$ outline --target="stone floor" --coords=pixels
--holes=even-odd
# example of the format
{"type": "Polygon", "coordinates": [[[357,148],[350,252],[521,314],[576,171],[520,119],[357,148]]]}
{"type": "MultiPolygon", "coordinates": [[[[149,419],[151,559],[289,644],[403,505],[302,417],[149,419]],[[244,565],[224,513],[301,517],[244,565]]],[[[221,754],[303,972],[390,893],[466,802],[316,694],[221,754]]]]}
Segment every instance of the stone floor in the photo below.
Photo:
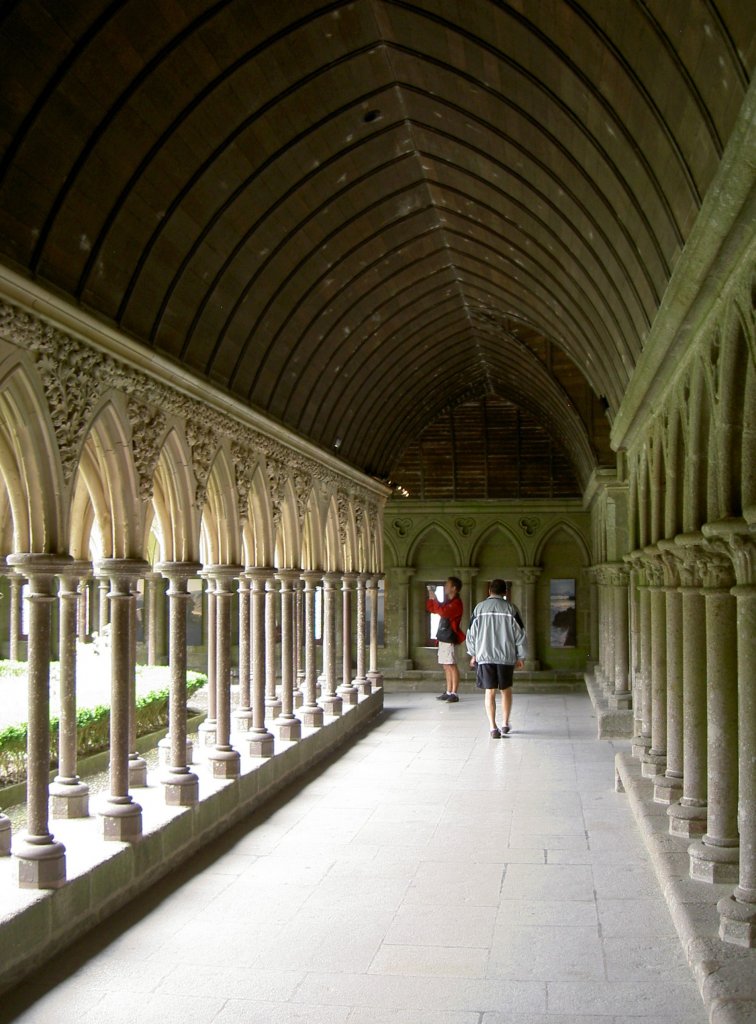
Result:
{"type": "Polygon", "coordinates": [[[492,741],[477,694],[449,707],[426,693],[386,693],[386,709],[380,723],[312,778],[205,850],[197,862],[170,877],[15,990],[0,997],[0,1020],[37,1024],[154,1024],[514,1024],[704,1024],[706,1015],[624,796],[613,792],[613,756],[624,742],[596,741],[592,706],[586,695],[515,695],[512,735],[492,741]]]}

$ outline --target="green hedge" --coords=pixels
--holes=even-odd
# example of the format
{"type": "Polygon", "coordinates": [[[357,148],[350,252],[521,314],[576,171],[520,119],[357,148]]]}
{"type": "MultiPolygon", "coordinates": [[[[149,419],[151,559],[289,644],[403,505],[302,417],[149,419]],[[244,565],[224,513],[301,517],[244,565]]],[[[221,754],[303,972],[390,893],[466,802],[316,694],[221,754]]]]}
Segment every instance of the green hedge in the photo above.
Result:
{"type": "MultiPolygon", "coordinates": [[[[27,723],[23,723],[0,730],[0,786],[23,781],[26,777],[27,723]]],[[[77,753],[81,757],[105,750],[109,747],[110,706],[99,705],[93,708],[81,708],[77,714],[77,753]]],[[[142,736],[166,727],[168,723],[169,689],[154,690],[137,698],[137,735],[142,736]]],[[[50,768],[55,769],[58,761],[59,720],[54,716],[51,720],[50,749],[50,768]]],[[[191,695],[204,686],[207,681],[206,675],[189,671],[187,675],[187,696],[191,695]]]]}

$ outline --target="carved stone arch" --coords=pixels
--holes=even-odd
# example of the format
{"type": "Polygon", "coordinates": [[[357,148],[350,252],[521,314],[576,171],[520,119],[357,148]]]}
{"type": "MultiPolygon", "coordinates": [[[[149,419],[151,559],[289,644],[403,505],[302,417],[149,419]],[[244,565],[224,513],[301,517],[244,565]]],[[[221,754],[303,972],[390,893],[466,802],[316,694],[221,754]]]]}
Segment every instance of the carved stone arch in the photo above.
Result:
{"type": "Polygon", "coordinates": [[[654,421],[651,428],[652,445],[650,451],[649,479],[650,483],[649,498],[649,537],[651,543],[655,543],[663,536],[664,524],[666,484],[666,468],[664,436],[666,425],[666,417],[659,415],[654,421]]]}
{"type": "Polygon", "coordinates": [[[752,524],[756,519],[756,472],[753,454],[756,449],[756,361],[750,357],[746,366],[743,401],[744,413],[742,435],[742,457],[740,470],[741,488],[741,503],[744,517],[752,524]]]}
{"type": "Polygon", "coordinates": [[[91,451],[86,446],[82,452],[71,498],[70,511],[69,552],[76,560],[94,560],[104,557],[102,534],[104,529],[106,536],[110,531],[110,514],[103,487],[103,481],[91,451]],[[92,538],[96,532],[96,540],[92,538]]]}
{"type": "Polygon", "coordinates": [[[344,571],[343,556],[343,549],[340,536],[339,513],[336,494],[332,494],[328,503],[324,534],[325,544],[325,559],[324,570],[333,572],[344,571]]]}
{"type": "Polygon", "coordinates": [[[258,463],[252,476],[248,517],[248,526],[250,535],[250,544],[245,554],[245,563],[251,567],[272,567],[274,563],[274,538],[273,511],[269,487],[269,482],[264,465],[258,463]]]}
{"type": "Polygon", "coordinates": [[[486,524],[474,538],[471,549],[470,561],[472,565],[480,565],[481,559],[481,554],[486,546],[490,544],[491,538],[497,534],[501,534],[507,544],[512,544],[515,550],[518,565],[523,565],[527,561],[522,541],[509,525],[500,521],[486,524]]]}
{"type": "Polygon", "coordinates": [[[211,468],[207,483],[206,502],[203,518],[207,517],[208,543],[209,548],[208,555],[212,557],[211,564],[234,565],[239,564],[241,559],[241,528],[233,463],[225,448],[220,447],[211,468]]]}
{"type": "MultiPolygon", "coordinates": [[[[748,340],[749,327],[747,313],[734,299],[730,305],[728,318],[723,328],[723,341],[720,400],[716,418],[716,468],[718,519],[741,515],[743,506],[742,495],[744,460],[744,420],[747,414],[746,380],[749,362],[752,366],[748,340]]],[[[751,448],[749,462],[754,462],[751,448]]]]}
{"type": "Polygon", "coordinates": [[[169,428],[162,445],[154,475],[155,492],[152,501],[160,525],[162,546],[160,556],[162,561],[197,562],[199,557],[200,514],[194,504],[196,482],[192,468],[191,452],[184,436],[176,428],[169,428]]]}
{"type": "MultiPolygon", "coordinates": [[[[640,535],[639,454],[636,450],[628,459],[628,542],[630,550],[636,550],[640,545],[640,535]]],[[[594,539],[594,562],[599,563],[606,561],[606,538],[604,534],[602,522],[601,527],[601,536],[594,539]]]]}
{"type": "Polygon", "coordinates": [[[462,564],[462,553],[456,538],[444,524],[436,521],[432,521],[423,525],[413,539],[406,556],[406,566],[413,566],[417,564],[417,553],[432,533],[438,534],[449,547],[451,554],[448,572],[452,572],[453,568],[462,564]]]}
{"type": "Polygon", "coordinates": [[[707,519],[708,495],[708,467],[707,462],[709,449],[710,415],[709,389],[699,363],[691,376],[687,410],[687,424],[688,428],[684,483],[684,532],[692,532],[698,530],[707,519]]]}
{"type": "Polygon", "coordinates": [[[32,529],[29,520],[31,509],[28,491],[22,476],[13,439],[5,422],[0,421],[0,477],[2,481],[3,511],[8,511],[11,525],[7,545],[3,550],[3,554],[30,551],[32,543],[32,529]]]}
{"type": "Polygon", "coordinates": [[[79,463],[79,470],[91,494],[98,494],[94,479],[99,479],[103,501],[107,508],[107,514],[93,499],[103,546],[102,558],[143,558],[144,524],[145,503],[140,498],[139,481],[131,450],[131,426],[122,401],[115,395],[112,399],[106,399],[97,411],[84,442],[79,463]]]}
{"type": "MultiPolygon", "coordinates": [[[[682,531],[683,527],[682,515],[684,494],[683,488],[685,459],[684,436],[679,408],[675,404],[667,418],[667,424],[664,441],[665,491],[663,536],[671,538],[682,531]]],[[[631,551],[636,546],[631,544],[631,551]]]]}
{"type": "Polygon", "coordinates": [[[10,553],[14,552],[14,542],[13,519],[10,508],[8,491],[3,487],[0,487],[0,556],[4,556],[10,553]]]}
{"type": "Polygon", "coordinates": [[[302,535],[301,565],[304,570],[313,571],[323,568],[324,560],[323,530],[324,526],[321,508],[314,488],[310,494],[305,514],[302,535]]]}
{"type": "Polygon", "coordinates": [[[651,526],[650,503],[651,474],[648,443],[643,443],[638,451],[637,462],[637,499],[636,508],[637,538],[639,547],[644,547],[650,543],[651,526]]]}
{"type": "Polygon", "coordinates": [[[13,514],[13,533],[17,552],[60,553],[68,551],[66,491],[55,433],[44,394],[33,366],[23,356],[6,360],[0,371],[0,416],[5,428],[5,441],[2,468],[13,514]]]}
{"type": "Polygon", "coordinates": [[[281,568],[294,568],[298,566],[301,558],[301,541],[297,494],[292,480],[288,478],[284,485],[282,506],[277,529],[275,546],[276,554],[276,567],[281,568]]]}
{"type": "Polygon", "coordinates": [[[566,532],[575,542],[580,552],[584,566],[590,565],[592,560],[588,544],[582,534],[572,523],[565,519],[558,519],[551,523],[540,539],[534,557],[534,564],[539,565],[543,560],[543,554],[547,545],[558,532],[566,532]]]}

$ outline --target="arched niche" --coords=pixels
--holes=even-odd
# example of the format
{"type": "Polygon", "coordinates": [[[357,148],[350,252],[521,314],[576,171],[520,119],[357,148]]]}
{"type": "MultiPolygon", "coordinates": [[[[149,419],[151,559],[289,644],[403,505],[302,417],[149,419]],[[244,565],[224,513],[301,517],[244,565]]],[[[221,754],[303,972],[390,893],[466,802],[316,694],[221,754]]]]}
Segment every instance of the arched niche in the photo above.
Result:
{"type": "Polygon", "coordinates": [[[517,537],[502,524],[498,523],[486,529],[476,542],[472,553],[471,564],[477,567],[478,571],[473,583],[473,592],[468,599],[471,607],[487,596],[489,581],[496,578],[511,579],[516,576],[516,569],[525,562],[523,549],[517,537]]]}
{"type": "Polygon", "coordinates": [[[302,534],[301,568],[305,570],[312,571],[322,568],[324,555],[323,534],[323,521],[320,507],[314,488],[309,496],[305,513],[302,534]]]}
{"type": "Polygon", "coordinates": [[[333,572],[344,571],[343,552],[339,530],[339,515],[336,495],[332,495],[328,503],[324,537],[325,541],[325,561],[324,570],[333,572]]]}
{"type": "MultiPolygon", "coordinates": [[[[97,530],[102,547],[101,558],[144,558],[144,503],[140,497],[138,480],[131,452],[131,425],[119,402],[107,400],[99,410],[90,427],[83,446],[75,478],[71,504],[71,510],[85,506],[87,496],[93,507],[97,530]],[[86,496],[80,490],[86,488],[86,496]]],[[[87,543],[81,537],[70,545],[75,557],[88,557],[74,549],[87,543]]],[[[72,531],[78,531],[77,523],[72,515],[72,531]]]]}
{"type": "Polygon", "coordinates": [[[301,541],[299,521],[297,496],[292,482],[290,478],[285,482],[284,493],[275,540],[275,563],[278,568],[296,568],[299,564],[301,553],[301,541]]]}
{"type": "Polygon", "coordinates": [[[35,379],[22,362],[15,361],[4,364],[0,383],[0,422],[2,429],[0,469],[8,496],[8,504],[13,520],[13,548],[18,552],[53,553],[67,552],[66,494],[56,440],[44,396],[38,388],[35,379]]]}
{"type": "Polygon", "coordinates": [[[220,449],[213,463],[208,480],[203,518],[207,548],[205,564],[228,565],[238,565],[241,559],[241,529],[233,467],[224,449],[220,449]]]}
{"type": "Polygon", "coordinates": [[[199,559],[199,546],[200,514],[195,505],[195,484],[191,464],[191,455],[185,441],[176,430],[170,430],[164,441],[154,474],[152,503],[157,534],[160,539],[160,561],[195,562],[199,559]]]}
{"type": "Polygon", "coordinates": [[[578,671],[584,667],[590,644],[590,595],[583,571],[590,562],[589,553],[581,535],[568,522],[556,522],[542,539],[537,554],[537,560],[542,570],[536,584],[537,649],[542,668],[546,669],[578,671]],[[575,646],[564,647],[555,641],[563,635],[552,623],[553,615],[551,599],[552,591],[552,580],[573,580],[575,592],[576,631],[575,646]]]}
{"type": "Polygon", "coordinates": [[[252,567],[274,567],[274,541],[273,512],[268,479],[262,466],[258,463],[253,473],[248,503],[248,514],[244,532],[245,544],[245,565],[252,567]]]}

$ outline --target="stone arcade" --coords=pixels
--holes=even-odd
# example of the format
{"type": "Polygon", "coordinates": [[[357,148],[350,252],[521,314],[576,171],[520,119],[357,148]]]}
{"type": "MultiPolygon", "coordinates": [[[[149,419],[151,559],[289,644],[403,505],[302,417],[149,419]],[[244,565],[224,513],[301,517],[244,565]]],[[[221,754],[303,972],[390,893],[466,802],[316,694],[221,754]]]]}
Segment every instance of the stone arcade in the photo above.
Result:
{"type": "Polygon", "coordinates": [[[89,3],[19,0],[0,9],[0,591],[0,655],[28,662],[28,773],[25,829],[0,816],[0,993],[364,728],[396,686],[424,687],[435,661],[422,601],[425,585],[458,574],[468,610],[494,574],[510,578],[531,639],[524,678],[533,691],[587,682],[600,735],[624,741],[613,783],[630,803],[712,1022],[756,1021],[756,582],[754,575],[756,392],[755,270],[756,20],[753,4],[469,0],[339,0],[89,3]],[[76,761],[77,643],[108,627],[112,648],[109,792],[94,799],[76,761]],[[137,746],[134,685],[136,660],[170,664],[170,735],[162,741],[159,801],[137,746]],[[185,723],[187,668],[208,671],[208,711],[194,758],[185,723]],[[577,616],[569,644],[552,638],[552,581],[573,581],[577,616]],[[50,779],[50,661],[60,662],[59,762],[50,779]]]}

